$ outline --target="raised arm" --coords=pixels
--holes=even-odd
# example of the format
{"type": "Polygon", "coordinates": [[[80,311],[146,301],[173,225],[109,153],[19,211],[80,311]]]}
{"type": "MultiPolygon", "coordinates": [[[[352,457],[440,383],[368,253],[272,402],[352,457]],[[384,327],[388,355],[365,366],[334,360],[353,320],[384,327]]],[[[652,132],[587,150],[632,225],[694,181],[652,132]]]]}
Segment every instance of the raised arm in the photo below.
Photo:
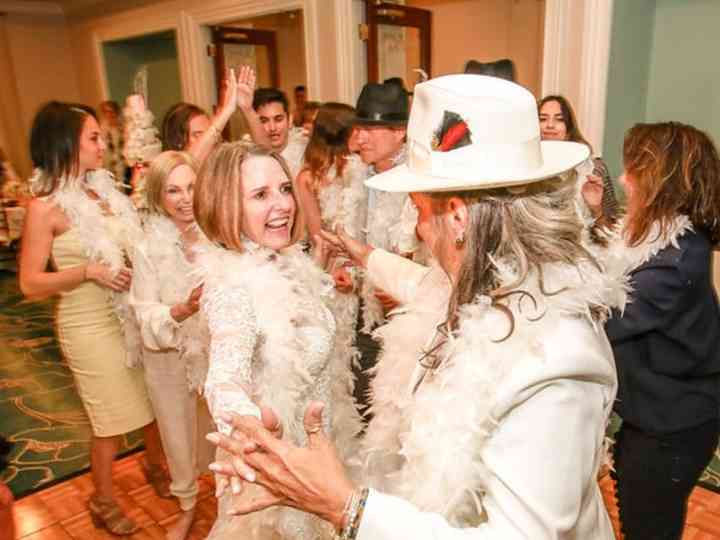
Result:
{"type": "Polygon", "coordinates": [[[312,188],[313,178],[312,174],[309,169],[303,169],[298,176],[296,184],[298,192],[298,200],[304,211],[309,236],[312,240],[322,230],[322,223],[321,212],[317,197],[312,188]]]}
{"type": "Polygon", "coordinates": [[[406,304],[416,295],[418,286],[431,269],[429,267],[416,263],[402,256],[391,253],[381,249],[374,249],[369,255],[367,263],[367,276],[374,285],[389,294],[401,304],[406,304]]]}
{"type": "Polygon", "coordinates": [[[230,434],[231,428],[222,418],[223,413],[233,412],[239,414],[260,417],[260,411],[250,398],[252,382],[252,359],[257,340],[257,331],[256,320],[249,296],[242,288],[219,287],[214,286],[205,291],[201,303],[201,308],[206,316],[210,333],[209,367],[205,385],[205,395],[212,415],[221,433],[230,434]]]}
{"type": "Polygon", "coordinates": [[[220,102],[216,112],[212,117],[210,126],[188,150],[198,164],[202,164],[211,151],[215,146],[220,138],[223,131],[236,109],[237,104],[238,86],[237,80],[234,74],[233,70],[226,70],[225,78],[223,83],[224,89],[222,93],[220,102]]]}
{"type": "Polygon", "coordinates": [[[256,79],[254,70],[249,66],[242,66],[238,75],[237,98],[237,105],[246,119],[252,140],[257,144],[270,150],[271,146],[270,140],[264,129],[256,112],[253,108],[253,101],[256,79]]]}

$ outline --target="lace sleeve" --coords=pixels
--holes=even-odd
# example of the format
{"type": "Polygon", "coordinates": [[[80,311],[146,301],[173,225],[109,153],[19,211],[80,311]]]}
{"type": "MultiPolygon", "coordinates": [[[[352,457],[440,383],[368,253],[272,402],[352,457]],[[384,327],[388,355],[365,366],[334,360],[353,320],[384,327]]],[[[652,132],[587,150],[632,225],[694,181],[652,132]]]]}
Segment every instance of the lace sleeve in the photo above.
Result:
{"type": "Polygon", "coordinates": [[[257,340],[257,325],[250,299],[244,289],[215,287],[205,291],[202,297],[202,308],[207,319],[210,334],[209,365],[205,387],[205,395],[212,415],[220,432],[228,435],[232,428],[219,418],[220,413],[229,412],[260,417],[259,409],[252,401],[250,396],[252,383],[252,364],[253,354],[257,340]]]}

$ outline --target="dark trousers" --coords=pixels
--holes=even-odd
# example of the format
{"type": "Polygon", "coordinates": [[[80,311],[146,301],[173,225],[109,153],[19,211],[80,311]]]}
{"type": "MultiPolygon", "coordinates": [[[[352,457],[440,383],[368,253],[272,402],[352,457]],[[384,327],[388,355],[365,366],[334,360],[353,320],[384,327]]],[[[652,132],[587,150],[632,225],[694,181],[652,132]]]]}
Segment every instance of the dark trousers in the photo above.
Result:
{"type": "Polygon", "coordinates": [[[379,343],[373,339],[370,335],[359,331],[356,336],[356,345],[360,353],[358,361],[353,367],[353,373],[355,378],[354,397],[357,405],[358,411],[362,417],[365,424],[369,422],[373,415],[369,412],[370,402],[371,383],[374,373],[369,373],[376,365],[381,348],[379,343]]]}
{"type": "Polygon", "coordinates": [[[355,381],[354,392],[354,398],[359,412],[365,424],[369,422],[372,417],[369,411],[371,399],[371,382],[374,375],[371,371],[377,363],[379,354],[381,350],[380,343],[375,340],[370,334],[365,333],[360,330],[363,326],[363,307],[361,302],[356,329],[356,340],[355,344],[360,354],[358,361],[353,366],[353,373],[355,381]]]}
{"type": "Polygon", "coordinates": [[[652,435],[624,422],[617,435],[614,453],[614,472],[621,525],[626,540],[679,540],[682,535],[689,496],[704,469],[710,461],[718,444],[719,423],[716,419],[693,428],[667,435],[652,435]]]}

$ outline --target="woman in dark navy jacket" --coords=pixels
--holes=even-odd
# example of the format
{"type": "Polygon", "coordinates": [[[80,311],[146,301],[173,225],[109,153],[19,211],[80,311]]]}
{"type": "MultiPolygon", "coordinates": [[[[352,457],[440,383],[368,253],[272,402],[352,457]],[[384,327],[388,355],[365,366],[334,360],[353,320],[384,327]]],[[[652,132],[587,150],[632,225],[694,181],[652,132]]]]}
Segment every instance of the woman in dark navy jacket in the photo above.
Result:
{"type": "Polygon", "coordinates": [[[620,516],[626,540],[649,539],[656,540],[681,538],[688,496],[713,454],[718,443],[720,404],[720,311],[712,283],[712,249],[720,242],[720,162],[716,148],[706,134],[690,126],[674,123],[636,125],[626,135],[623,152],[625,171],[623,179],[628,205],[619,252],[630,274],[631,299],[624,312],[609,320],[606,327],[615,355],[619,381],[619,389],[615,409],[624,421],[616,439],[614,462],[620,516]]]}

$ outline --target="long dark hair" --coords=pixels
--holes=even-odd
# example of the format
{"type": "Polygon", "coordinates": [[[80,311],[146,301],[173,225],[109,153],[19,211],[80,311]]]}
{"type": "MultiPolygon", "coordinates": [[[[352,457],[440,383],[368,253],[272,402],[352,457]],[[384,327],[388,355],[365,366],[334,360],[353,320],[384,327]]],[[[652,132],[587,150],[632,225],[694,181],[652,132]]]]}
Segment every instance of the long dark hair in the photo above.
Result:
{"type": "MultiPolygon", "coordinates": [[[[305,163],[312,175],[318,182],[327,172],[332,165],[336,166],[338,176],[342,175],[345,162],[344,158],[348,153],[347,143],[351,133],[355,111],[353,107],[341,103],[329,102],[320,106],[314,125],[313,132],[305,152],[305,163]]],[[[318,185],[315,181],[312,188],[317,189],[318,185]]]]}
{"type": "Polygon", "coordinates": [[[162,147],[163,151],[172,150],[181,151],[185,150],[189,140],[189,124],[192,119],[198,116],[206,115],[205,111],[196,105],[184,102],[179,102],[171,107],[166,113],[162,121],[161,132],[162,147]]]}
{"type": "Polygon", "coordinates": [[[83,126],[87,118],[91,116],[97,120],[96,112],[91,107],[81,104],[52,101],[42,106],[37,113],[33,122],[30,139],[30,149],[32,161],[34,166],[43,170],[46,176],[50,180],[45,191],[35,195],[47,195],[56,189],[59,178],[76,173],[78,169],[80,138],[83,126]]]}
{"type": "Polygon", "coordinates": [[[563,95],[548,95],[541,99],[538,105],[538,115],[545,103],[552,101],[557,102],[560,106],[566,128],[566,141],[583,143],[590,148],[592,153],[592,147],[585,137],[582,135],[577,122],[575,113],[569,101],[563,95]]]}

